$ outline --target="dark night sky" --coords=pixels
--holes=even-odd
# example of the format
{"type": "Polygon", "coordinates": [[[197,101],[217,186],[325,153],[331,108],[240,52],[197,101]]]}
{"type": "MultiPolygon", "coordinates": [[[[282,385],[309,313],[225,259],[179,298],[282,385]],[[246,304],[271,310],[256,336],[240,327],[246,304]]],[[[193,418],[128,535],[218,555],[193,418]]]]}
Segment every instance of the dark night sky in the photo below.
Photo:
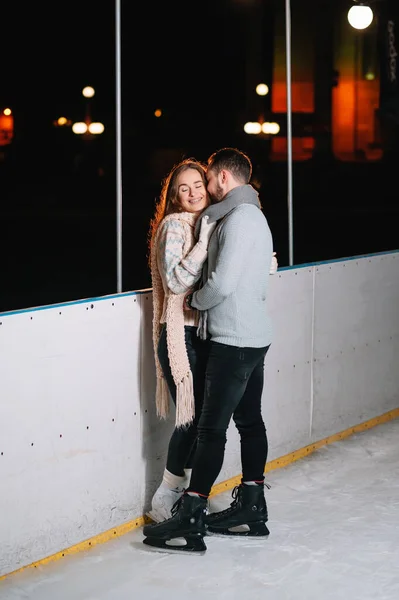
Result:
{"type": "Polygon", "coordinates": [[[99,78],[102,68],[106,76],[111,75],[113,67],[112,47],[113,25],[112,3],[104,2],[104,7],[101,12],[93,11],[94,2],[72,2],[65,3],[24,3],[21,10],[21,4],[11,3],[6,9],[8,13],[6,34],[1,38],[3,56],[7,57],[5,67],[7,74],[7,81],[11,98],[23,107],[30,106],[36,108],[41,105],[48,106],[68,104],[75,96],[79,97],[82,84],[90,77],[99,78]]]}
{"type": "MultiPolygon", "coordinates": [[[[1,66],[0,107],[10,105],[14,112],[16,133],[8,160],[0,162],[2,287],[0,311],[115,293],[116,277],[115,174],[115,8],[114,0],[76,0],[34,3],[13,0],[2,6],[0,45],[1,66]],[[106,131],[94,144],[85,142],[69,130],[53,128],[53,120],[62,115],[75,121],[84,119],[85,103],[80,90],[90,84],[97,90],[91,105],[92,119],[104,121],[106,131]],[[100,177],[97,167],[104,167],[100,177]]],[[[138,3],[133,0],[121,0],[123,212],[123,291],[142,289],[151,285],[147,261],[147,233],[161,181],[174,162],[188,155],[204,160],[219,146],[234,145],[247,152],[262,175],[261,200],[271,226],[280,266],[287,265],[287,163],[270,163],[263,145],[242,132],[242,122],[247,108],[246,71],[252,31],[250,23],[251,7],[262,0],[204,0],[200,3],[183,1],[138,3]],[[162,107],[164,119],[154,119],[154,109],[162,107]]],[[[359,164],[331,161],[325,164],[312,160],[294,164],[295,263],[308,262],[397,248],[396,194],[381,195],[378,182],[387,180],[383,163],[359,164]]],[[[268,11],[275,0],[263,0],[268,11]]],[[[263,36],[269,50],[271,37],[263,36]]],[[[260,61],[270,61],[271,56],[261,56],[260,61]]],[[[302,8],[302,0],[296,0],[296,7],[302,8]]]]}
{"type": "MultiPolygon", "coordinates": [[[[226,34],[233,35],[239,21],[233,10],[234,3],[221,0],[205,1],[200,4],[181,2],[138,3],[126,0],[121,2],[121,25],[122,85],[124,117],[128,123],[140,111],[140,121],[160,105],[169,111],[186,110],[192,115],[199,111],[212,115],[216,106],[226,101],[232,103],[230,74],[236,82],[242,74],[239,56],[232,55],[231,43],[227,51],[224,42],[226,34]],[[227,65],[223,65],[223,56],[231,58],[227,65]]],[[[64,111],[78,115],[82,107],[81,89],[89,84],[96,88],[95,107],[99,114],[112,116],[115,100],[115,2],[104,0],[100,3],[93,0],[72,0],[68,2],[12,3],[1,9],[5,13],[0,40],[2,58],[2,88],[0,96],[3,104],[11,103],[26,116],[30,113],[36,122],[46,118],[49,112],[55,116],[64,111]]],[[[238,44],[237,52],[242,55],[242,44],[238,44]]]]}
{"type": "MultiPolygon", "coordinates": [[[[248,29],[243,14],[250,14],[252,0],[205,0],[199,4],[176,1],[138,4],[130,0],[121,0],[121,46],[122,151],[125,169],[125,182],[128,186],[132,175],[132,165],[136,165],[148,182],[151,176],[155,185],[168,167],[161,163],[154,177],[146,169],[152,159],[148,157],[154,148],[179,148],[204,160],[211,150],[222,145],[233,145],[239,122],[237,115],[245,104],[245,66],[248,29]],[[154,111],[157,107],[163,110],[163,119],[154,119],[154,111]]],[[[58,145],[47,158],[49,166],[58,161],[60,132],[54,130],[53,121],[62,115],[74,121],[84,120],[86,103],[80,92],[85,85],[92,85],[97,92],[90,103],[92,120],[102,121],[106,127],[101,143],[108,148],[109,164],[115,164],[116,80],[116,36],[114,0],[53,2],[47,0],[41,3],[10,4],[4,9],[8,25],[0,39],[0,50],[4,60],[0,105],[12,105],[15,119],[15,138],[19,145],[19,155],[28,154],[31,170],[51,146],[58,145]]],[[[77,144],[77,140],[69,134],[69,144],[77,144]]]]}
{"type": "MultiPolygon", "coordinates": [[[[12,106],[15,122],[15,136],[9,160],[0,165],[2,219],[7,233],[1,238],[6,258],[2,269],[5,294],[1,298],[0,311],[115,292],[115,4],[113,0],[71,0],[67,2],[44,2],[39,3],[11,2],[2,7],[0,106],[12,106]],[[53,127],[53,121],[62,115],[74,120],[84,120],[85,103],[80,90],[90,84],[97,92],[91,103],[92,119],[104,121],[106,131],[91,149],[69,130],[62,131],[53,127]],[[93,161],[104,166],[105,178],[88,176],[93,161]]],[[[162,178],[173,163],[185,154],[194,155],[203,160],[218,145],[226,145],[234,132],[230,118],[243,99],[245,44],[245,25],[235,7],[240,5],[239,0],[206,0],[197,4],[182,1],[146,3],[122,0],[121,7],[123,213],[124,289],[139,289],[150,284],[146,256],[148,227],[162,178]],[[157,107],[162,107],[165,118],[156,120],[153,113],[157,107]]]]}

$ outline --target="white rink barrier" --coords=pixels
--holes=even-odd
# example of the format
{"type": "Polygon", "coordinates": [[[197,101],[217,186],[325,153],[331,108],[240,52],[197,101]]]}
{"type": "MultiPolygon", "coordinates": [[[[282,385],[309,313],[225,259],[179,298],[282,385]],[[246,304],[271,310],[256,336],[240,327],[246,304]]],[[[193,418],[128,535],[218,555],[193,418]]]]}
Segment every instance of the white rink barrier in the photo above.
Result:
{"type": "MultiPolygon", "coordinates": [[[[0,314],[0,577],[142,517],[161,478],[174,414],[166,422],[157,419],[154,404],[155,375],[152,344],[152,289],[0,314]]],[[[274,324],[274,340],[266,359],[263,411],[269,438],[269,461],[399,407],[399,251],[281,269],[271,279],[269,305],[274,324]]],[[[241,470],[238,438],[234,425],[229,428],[224,467],[216,483],[238,476],[241,470]]]]}

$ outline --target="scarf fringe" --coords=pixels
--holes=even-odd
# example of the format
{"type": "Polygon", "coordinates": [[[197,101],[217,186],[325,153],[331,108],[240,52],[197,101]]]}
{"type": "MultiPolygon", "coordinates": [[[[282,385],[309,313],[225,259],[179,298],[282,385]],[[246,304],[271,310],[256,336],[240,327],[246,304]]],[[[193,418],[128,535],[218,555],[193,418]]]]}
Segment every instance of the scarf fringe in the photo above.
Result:
{"type": "Polygon", "coordinates": [[[163,376],[157,378],[156,385],[156,408],[157,416],[162,419],[167,419],[169,412],[170,405],[169,402],[169,392],[167,384],[165,379],[163,376]]]}
{"type": "MultiPolygon", "coordinates": [[[[158,345],[162,326],[160,321],[165,305],[166,311],[166,332],[169,364],[176,388],[176,428],[192,423],[195,413],[193,380],[185,342],[185,333],[183,303],[185,294],[168,294],[166,300],[161,275],[159,271],[157,258],[158,250],[158,237],[161,230],[160,226],[153,242],[151,257],[151,272],[153,288],[153,343],[156,372],[156,411],[159,418],[166,419],[169,414],[170,404],[170,394],[158,356],[158,345]]],[[[192,229],[196,218],[192,213],[179,213],[166,216],[163,222],[169,219],[177,219],[182,222],[185,232],[185,240],[183,252],[184,257],[192,247],[194,241],[192,229]]]]}
{"type": "Polygon", "coordinates": [[[193,376],[190,370],[176,387],[176,427],[181,427],[192,423],[195,415],[194,389],[193,386],[193,376]]]}

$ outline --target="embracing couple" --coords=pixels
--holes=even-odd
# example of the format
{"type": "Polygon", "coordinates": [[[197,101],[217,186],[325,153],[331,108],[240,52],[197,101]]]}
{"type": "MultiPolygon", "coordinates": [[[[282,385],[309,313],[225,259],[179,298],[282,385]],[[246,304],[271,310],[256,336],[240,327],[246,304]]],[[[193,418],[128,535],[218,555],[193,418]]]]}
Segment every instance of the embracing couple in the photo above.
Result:
{"type": "Polygon", "coordinates": [[[164,182],[150,230],[150,262],[153,290],[153,337],[157,382],[156,402],[158,417],[167,418],[170,397],[176,406],[176,423],[169,444],[163,479],[153,498],[149,515],[155,523],[144,525],[144,543],[156,550],[203,553],[207,550],[203,537],[208,534],[268,536],[268,515],[264,491],[264,473],[268,451],[267,435],[261,409],[265,357],[272,340],[272,329],[267,307],[269,276],[278,270],[270,228],[261,208],[257,190],[251,185],[252,165],[248,155],[235,148],[224,148],[210,155],[206,165],[194,159],[187,159],[174,166],[164,182]],[[242,480],[233,493],[234,501],[225,511],[208,513],[208,497],[223,465],[227,430],[232,417],[237,428],[241,443],[242,480]],[[176,538],[185,538],[185,545],[173,544],[176,538]]]}

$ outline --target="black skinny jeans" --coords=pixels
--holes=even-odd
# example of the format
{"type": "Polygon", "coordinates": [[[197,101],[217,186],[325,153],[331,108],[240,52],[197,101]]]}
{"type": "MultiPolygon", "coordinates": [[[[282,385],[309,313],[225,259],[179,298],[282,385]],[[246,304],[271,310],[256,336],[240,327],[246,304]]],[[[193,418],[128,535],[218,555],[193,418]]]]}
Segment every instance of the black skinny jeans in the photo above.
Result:
{"type": "MultiPolygon", "coordinates": [[[[203,403],[205,380],[205,372],[209,348],[209,341],[203,341],[197,335],[197,328],[193,326],[185,326],[185,340],[188,358],[193,378],[195,405],[195,417],[192,424],[184,427],[175,428],[169,442],[166,466],[168,471],[178,476],[184,476],[184,468],[191,468],[196,446],[197,426],[203,403]]],[[[168,357],[167,345],[166,326],[163,326],[158,345],[158,357],[173,401],[176,405],[176,387],[172,375],[168,357]]]]}
{"type": "Polygon", "coordinates": [[[264,381],[264,358],[270,346],[261,348],[242,348],[211,342],[205,377],[206,387],[202,410],[198,424],[197,448],[195,453],[189,491],[208,496],[223,464],[226,440],[226,432],[232,417],[239,432],[241,444],[241,457],[243,481],[263,481],[268,451],[268,441],[265,427],[261,412],[261,400],[264,381]]]}

